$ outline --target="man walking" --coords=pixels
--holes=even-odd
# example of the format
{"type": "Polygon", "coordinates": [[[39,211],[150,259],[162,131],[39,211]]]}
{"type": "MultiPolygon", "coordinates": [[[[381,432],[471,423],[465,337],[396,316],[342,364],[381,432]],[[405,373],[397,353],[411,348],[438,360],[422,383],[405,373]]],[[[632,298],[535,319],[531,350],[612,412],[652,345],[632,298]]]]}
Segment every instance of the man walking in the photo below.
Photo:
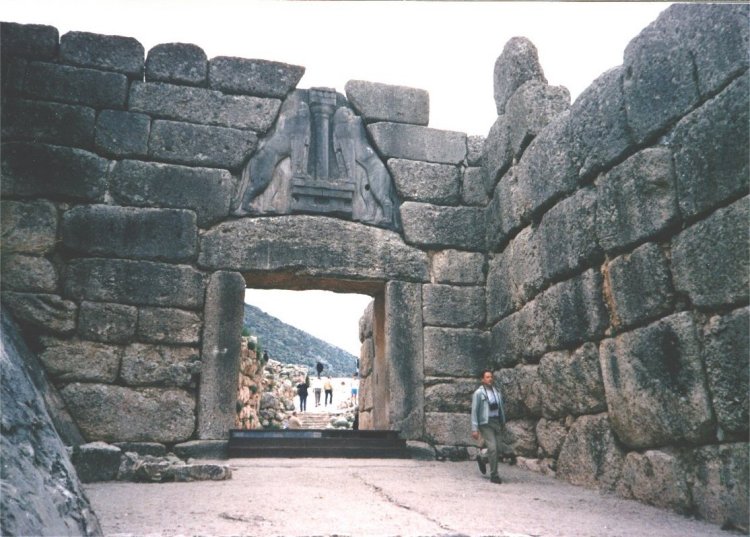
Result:
{"type": "MultiPolygon", "coordinates": [[[[488,447],[487,454],[490,466],[490,482],[498,484],[502,483],[497,471],[498,458],[501,451],[513,458],[515,457],[510,449],[505,443],[503,439],[505,427],[505,415],[501,393],[493,386],[493,374],[491,370],[486,369],[481,372],[481,385],[474,393],[472,399],[471,422],[472,438],[479,441],[480,435],[488,447]]],[[[486,474],[486,465],[480,453],[477,460],[481,473],[486,474]]]]}

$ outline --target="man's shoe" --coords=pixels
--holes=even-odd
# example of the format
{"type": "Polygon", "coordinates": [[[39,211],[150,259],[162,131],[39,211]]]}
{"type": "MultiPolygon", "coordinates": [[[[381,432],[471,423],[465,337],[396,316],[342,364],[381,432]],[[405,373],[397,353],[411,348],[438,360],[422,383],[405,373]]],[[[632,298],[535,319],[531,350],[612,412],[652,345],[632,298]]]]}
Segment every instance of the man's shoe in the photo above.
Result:
{"type": "Polygon", "coordinates": [[[515,454],[511,454],[509,457],[509,462],[508,464],[512,466],[517,464],[517,457],[515,454]]]}
{"type": "Polygon", "coordinates": [[[491,476],[490,481],[491,483],[500,484],[502,483],[502,480],[497,475],[495,476],[491,476]]]}
{"type": "Polygon", "coordinates": [[[486,470],[487,470],[485,461],[482,458],[480,454],[477,458],[477,463],[480,471],[483,475],[486,474],[486,470]]]}

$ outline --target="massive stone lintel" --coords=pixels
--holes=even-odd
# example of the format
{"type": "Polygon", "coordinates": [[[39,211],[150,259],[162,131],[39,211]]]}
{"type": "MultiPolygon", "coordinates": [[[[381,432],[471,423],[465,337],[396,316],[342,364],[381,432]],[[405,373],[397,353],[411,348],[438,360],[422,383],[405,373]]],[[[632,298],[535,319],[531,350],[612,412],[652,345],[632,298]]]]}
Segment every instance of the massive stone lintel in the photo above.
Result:
{"type": "Polygon", "coordinates": [[[400,226],[397,195],[390,175],[386,167],[368,143],[362,119],[354,114],[343,97],[328,87],[294,91],[283,103],[276,126],[244,168],[240,185],[233,204],[235,215],[300,214],[321,214],[346,218],[381,227],[398,230],[400,226]]]}

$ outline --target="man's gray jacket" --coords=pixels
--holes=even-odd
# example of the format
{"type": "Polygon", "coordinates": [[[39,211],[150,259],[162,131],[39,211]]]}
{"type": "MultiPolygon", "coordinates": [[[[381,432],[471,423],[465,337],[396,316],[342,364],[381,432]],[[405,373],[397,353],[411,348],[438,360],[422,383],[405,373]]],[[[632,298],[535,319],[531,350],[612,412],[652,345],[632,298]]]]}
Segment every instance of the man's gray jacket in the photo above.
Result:
{"type": "MultiPolygon", "coordinates": [[[[489,420],[489,400],[484,385],[481,385],[474,393],[472,399],[471,422],[471,428],[472,432],[478,431],[479,426],[488,424],[489,420]]],[[[494,392],[495,397],[499,405],[501,423],[505,424],[505,412],[502,397],[499,391],[493,385],[490,389],[494,392]]]]}

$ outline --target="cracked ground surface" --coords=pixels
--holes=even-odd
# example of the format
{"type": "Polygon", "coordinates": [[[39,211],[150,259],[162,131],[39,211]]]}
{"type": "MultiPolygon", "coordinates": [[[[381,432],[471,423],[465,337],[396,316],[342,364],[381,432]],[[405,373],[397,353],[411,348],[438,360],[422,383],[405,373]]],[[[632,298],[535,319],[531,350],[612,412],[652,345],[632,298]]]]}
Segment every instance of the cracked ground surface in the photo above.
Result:
{"type": "Polygon", "coordinates": [[[232,466],[233,478],[229,481],[151,484],[107,482],[84,486],[107,537],[143,536],[284,537],[338,536],[365,537],[417,536],[576,537],[728,537],[734,534],[722,530],[717,526],[611,495],[571,485],[515,467],[499,466],[503,485],[495,485],[479,473],[476,463],[373,459],[232,459],[218,462],[232,466]]]}

